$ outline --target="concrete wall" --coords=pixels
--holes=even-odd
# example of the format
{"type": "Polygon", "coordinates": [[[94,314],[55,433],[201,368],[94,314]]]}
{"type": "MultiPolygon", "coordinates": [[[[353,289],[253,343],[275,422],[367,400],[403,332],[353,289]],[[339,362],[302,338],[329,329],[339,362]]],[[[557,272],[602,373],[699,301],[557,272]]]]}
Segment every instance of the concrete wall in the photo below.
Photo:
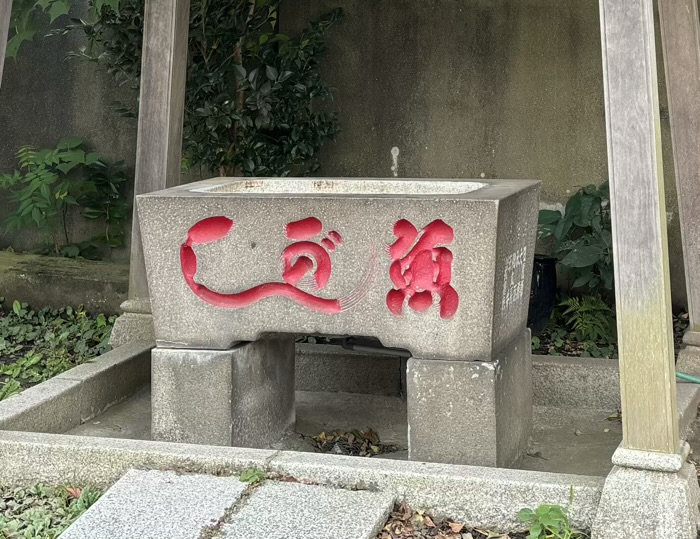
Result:
{"type": "MultiPolygon", "coordinates": [[[[118,99],[125,101],[135,97],[127,91],[117,89],[109,76],[92,64],[65,59],[68,51],[77,49],[86,43],[77,33],[69,36],[45,37],[46,29],[38,31],[36,41],[23,46],[16,61],[7,60],[0,95],[0,173],[12,172],[16,167],[15,151],[21,146],[29,144],[42,148],[54,147],[62,137],[81,136],[96,150],[111,161],[125,160],[132,176],[136,141],[136,121],[122,118],[114,113],[111,103],[118,99]]],[[[43,240],[40,235],[24,231],[0,235],[0,249],[11,246],[16,250],[31,249],[43,240]]],[[[92,223],[73,215],[70,220],[70,235],[72,242],[86,239],[98,233],[92,223]]],[[[0,192],[0,225],[6,215],[8,204],[0,192]]],[[[128,260],[128,250],[113,253],[116,259],[128,260]]],[[[87,0],[81,0],[77,3],[87,5],[87,0]]]]}
{"type": "MultiPolygon", "coordinates": [[[[337,141],[322,150],[322,174],[333,176],[392,176],[392,148],[398,148],[398,175],[402,177],[531,178],[543,181],[542,199],[547,203],[562,203],[580,186],[607,179],[607,164],[598,0],[434,0],[426,3],[413,0],[284,0],[281,20],[286,31],[297,32],[307,21],[341,5],[347,17],[330,31],[323,76],[337,89],[333,108],[339,111],[343,132],[337,141]]],[[[674,294],[677,303],[684,302],[684,282],[665,89],[661,80],[661,107],[674,294]]]]}

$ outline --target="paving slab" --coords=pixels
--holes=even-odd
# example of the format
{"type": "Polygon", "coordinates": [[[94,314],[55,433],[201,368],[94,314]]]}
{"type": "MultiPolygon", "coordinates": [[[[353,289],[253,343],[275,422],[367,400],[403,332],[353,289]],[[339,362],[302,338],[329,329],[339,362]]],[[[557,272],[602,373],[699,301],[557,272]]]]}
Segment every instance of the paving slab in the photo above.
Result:
{"type": "Polygon", "coordinates": [[[77,520],[61,535],[61,539],[191,539],[200,537],[202,529],[217,522],[231,506],[237,502],[248,486],[236,477],[220,477],[204,475],[180,475],[171,471],[150,471],[130,470],[116,483],[83,515],[77,520]]]}
{"type": "Polygon", "coordinates": [[[292,483],[266,482],[254,492],[230,518],[230,522],[221,527],[221,537],[228,539],[249,539],[258,537],[268,539],[373,539],[385,523],[394,503],[394,496],[387,493],[345,490],[323,486],[292,483]]]}

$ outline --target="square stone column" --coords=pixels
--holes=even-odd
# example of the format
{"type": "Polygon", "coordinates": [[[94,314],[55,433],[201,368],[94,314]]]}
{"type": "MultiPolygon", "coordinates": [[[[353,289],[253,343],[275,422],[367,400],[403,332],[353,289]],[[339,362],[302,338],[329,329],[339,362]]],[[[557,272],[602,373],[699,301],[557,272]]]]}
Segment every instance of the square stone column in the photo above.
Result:
{"type": "Polygon", "coordinates": [[[532,391],[531,340],[529,329],[525,329],[492,360],[478,361],[452,361],[412,358],[408,360],[407,378],[409,460],[497,467],[511,466],[527,449],[532,427],[532,391]]]}
{"type": "Polygon", "coordinates": [[[592,539],[624,539],[635,538],[664,539],[696,539],[698,535],[700,492],[695,467],[687,461],[690,446],[682,441],[680,449],[676,455],[671,454],[632,450],[620,447],[613,456],[614,468],[607,477],[592,530],[592,539]]]}
{"type": "Polygon", "coordinates": [[[241,345],[235,349],[224,351],[155,348],[152,353],[152,436],[154,440],[214,445],[265,448],[280,440],[295,423],[294,392],[294,370],[295,350],[293,336],[265,339],[241,345]]]}

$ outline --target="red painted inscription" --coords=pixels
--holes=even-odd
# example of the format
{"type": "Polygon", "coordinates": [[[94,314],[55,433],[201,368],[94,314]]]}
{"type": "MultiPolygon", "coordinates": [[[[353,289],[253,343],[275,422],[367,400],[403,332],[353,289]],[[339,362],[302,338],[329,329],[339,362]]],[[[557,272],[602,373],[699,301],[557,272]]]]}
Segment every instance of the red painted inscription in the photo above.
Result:
{"type": "Polygon", "coordinates": [[[459,304],[459,296],[451,284],[453,255],[451,251],[444,246],[452,243],[454,239],[453,229],[441,220],[435,220],[420,231],[409,221],[402,219],[394,225],[394,234],[397,239],[388,249],[392,262],[389,272],[394,288],[387,295],[386,301],[388,309],[396,316],[402,316],[404,302],[415,312],[425,312],[432,307],[435,294],[438,298],[441,318],[450,320],[455,314],[459,304]]]}

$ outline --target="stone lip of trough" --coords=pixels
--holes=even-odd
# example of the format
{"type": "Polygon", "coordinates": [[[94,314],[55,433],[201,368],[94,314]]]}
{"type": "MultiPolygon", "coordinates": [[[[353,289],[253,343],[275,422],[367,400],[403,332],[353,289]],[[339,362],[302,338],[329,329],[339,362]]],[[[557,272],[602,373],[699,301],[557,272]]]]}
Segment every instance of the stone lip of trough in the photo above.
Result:
{"type": "Polygon", "coordinates": [[[568,511],[575,526],[588,529],[594,520],[605,478],[504,469],[316,454],[119,439],[110,439],[47,434],[0,431],[0,483],[26,485],[38,482],[84,484],[104,487],[113,483],[130,469],[174,470],[183,473],[205,473],[217,475],[234,475],[252,467],[263,469],[270,477],[347,488],[386,492],[414,507],[423,509],[438,517],[448,517],[471,526],[506,531],[522,528],[516,515],[520,509],[546,503],[568,506],[573,491],[573,503],[568,511]]]}
{"type": "Polygon", "coordinates": [[[192,197],[205,197],[316,198],[340,197],[361,198],[423,198],[440,200],[469,198],[476,200],[497,201],[507,197],[520,190],[542,184],[539,180],[488,179],[420,178],[326,178],[322,177],[300,178],[257,177],[252,178],[217,177],[139,195],[135,198],[192,197]]]}
{"type": "Polygon", "coordinates": [[[527,309],[526,287],[530,277],[535,240],[540,182],[532,180],[431,180],[295,178],[213,178],[136,197],[158,347],[224,350],[241,341],[252,341],[267,333],[314,333],[376,336],[388,347],[409,349],[419,359],[491,361],[517,337],[525,324],[527,309]],[[396,272],[410,272],[417,280],[400,283],[396,272]]]}

